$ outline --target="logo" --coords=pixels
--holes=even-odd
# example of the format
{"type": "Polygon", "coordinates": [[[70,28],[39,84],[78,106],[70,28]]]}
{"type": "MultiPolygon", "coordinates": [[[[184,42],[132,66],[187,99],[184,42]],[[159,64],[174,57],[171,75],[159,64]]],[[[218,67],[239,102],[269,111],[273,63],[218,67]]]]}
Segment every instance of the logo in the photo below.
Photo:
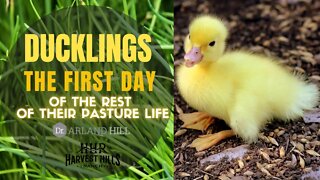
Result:
{"type": "Polygon", "coordinates": [[[106,144],[104,143],[81,143],[79,151],[75,154],[66,154],[65,161],[65,165],[67,166],[77,164],[78,167],[87,167],[98,168],[112,166],[120,166],[120,156],[118,153],[114,154],[111,154],[107,153],[106,148],[106,144]]]}
{"type": "Polygon", "coordinates": [[[63,137],[67,135],[94,135],[98,136],[111,135],[126,135],[130,134],[130,133],[127,127],[120,127],[116,126],[108,127],[80,127],[74,126],[76,127],[71,127],[67,128],[67,126],[60,122],[54,125],[52,131],[54,136],[55,135],[57,137],[63,137]]]}
{"type": "Polygon", "coordinates": [[[54,135],[58,137],[64,137],[67,133],[67,128],[65,124],[64,126],[64,124],[60,122],[58,123],[53,126],[53,135],[54,135]]]}

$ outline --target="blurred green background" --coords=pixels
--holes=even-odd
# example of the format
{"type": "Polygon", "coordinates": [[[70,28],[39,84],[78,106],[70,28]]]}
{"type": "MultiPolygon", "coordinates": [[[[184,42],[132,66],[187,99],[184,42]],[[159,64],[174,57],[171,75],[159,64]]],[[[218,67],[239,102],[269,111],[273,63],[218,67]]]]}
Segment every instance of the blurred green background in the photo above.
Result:
{"type": "MultiPolygon", "coordinates": [[[[74,6],[85,5],[110,7],[118,11],[124,13],[137,20],[137,25],[142,25],[153,36],[164,51],[163,58],[167,60],[170,65],[173,75],[173,1],[149,0],[107,0],[79,1],[59,0],[55,1],[49,0],[44,1],[20,0],[0,0],[0,27],[1,31],[0,36],[0,155],[1,159],[0,168],[0,179],[12,180],[19,179],[71,179],[58,173],[50,171],[40,164],[29,158],[25,152],[20,149],[16,142],[5,127],[6,124],[15,120],[8,119],[14,112],[7,106],[8,102],[16,101],[16,103],[21,102],[22,95],[18,94],[12,96],[19,86],[17,82],[11,81],[7,77],[13,74],[13,70],[9,68],[9,52],[21,34],[30,26],[43,16],[49,14],[53,11],[74,6]]],[[[147,168],[141,168],[131,167],[125,172],[98,179],[173,179],[173,121],[171,117],[163,136],[145,159],[141,160],[141,164],[152,161],[152,165],[147,168]]],[[[15,66],[19,68],[20,63],[15,66]]]]}

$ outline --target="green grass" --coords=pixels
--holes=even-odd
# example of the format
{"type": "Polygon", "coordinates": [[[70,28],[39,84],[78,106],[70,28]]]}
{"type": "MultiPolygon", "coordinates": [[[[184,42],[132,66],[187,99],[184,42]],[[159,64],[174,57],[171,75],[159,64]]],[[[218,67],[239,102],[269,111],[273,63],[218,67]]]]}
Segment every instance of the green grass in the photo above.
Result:
{"type": "MultiPolygon", "coordinates": [[[[24,82],[20,72],[21,68],[26,68],[26,63],[22,62],[13,62],[10,58],[9,53],[14,46],[19,37],[28,27],[33,25],[41,16],[50,14],[53,11],[73,6],[82,5],[102,6],[111,7],[116,10],[125,13],[137,21],[134,26],[142,25],[157,41],[164,53],[159,54],[155,52],[158,47],[154,47],[154,57],[160,61],[165,60],[170,66],[169,72],[173,75],[173,58],[172,54],[173,50],[173,4],[163,0],[145,1],[131,0],[113,1],[115,0],[71,1],[62,0],[54,1],[11,0],[7,1],[0,1],[0,27],[2,30],[0,37],[0,155],[1,159],[0,168],[0,179],[6,179],[10,180],[21,179],[70,179],[49,166],[43,166],[43,162],[40,160],[36,162],[32,159],[21,149],[25,148],[33,150],[35,156],[41,157],[41,147],[36,147],[32,145],[23,144],[23,140],[20,141],[11,137],[11,133],[7,126],[16,121],[13,109],[12,104],[28,104],[33,107],[41,107],[46,105],[46,100],[50,94],[43,95],[39,94],[25,97],[22,89],[24,82]]],[[[107,177],[97,179],[173,179],[173,117],[166,125],[165,131],[160,139],[146,157],[142,158],[138,163],[138,166],[131,166],[126,170],[107,177]]],[[[153,105],[159,105],[167,103],[172,94],[165,94],[163,81],[155,81],[155,91],[162,94],[158,97],[147,93],[141,94],[142,98],[148,100],[153,105]]],[[[87,65],[67,63],[63,65],[57,63],[57,65],[70,70],[95,69],[99,70],[113,68],[114,64],[103,66],[99,64],[94,67],[87,65]]],[[[152,124],[147,124],[143,127],[134,127],[147,134],[148,130],[152,129],[152,124]]],[[[44,122],[42,128],[48,133],[51,129],[50,122],[44,122]]],[[[25,124],[27,132],[32,134],[37,133],[36,129],[25,124]]],[[[121,144],[126,139],[116,138],[107,140],[121,144]]],[[[125,65],[119,65],[119,69],[132,71],[132,67],[125,65]]],[[[75,145],[80,142],[70,138],[69,141],[75,145]]],[[[93,20],[89,21],[99,29],[98,24],[93,20]]],[[[102,94],[92,92],[93,95],[99,98],[102,94]]],[[[48,66],[40,66],[43,70],[51,68],[48,66]]],[[[61,158],[52,154],[53,160],[61,158]]],[[[133,159],[137,159],[140,155],[132,156],[133,159]]],[[[40,68],[35,64],[32,68],[40,68]]],[[[137,146],[142,152],[144,148],[137,146]]],[[[119,147],[127,148],[123,144],[119,147]]],[[[55,139],[47,139],[48,142],[55,139]]],[[[97,120],[92,123],[99,123],[97,120]]],[[[87,126],[92,122],[87,122],[87,126]]],[[[54,160],[51,163],[55,164],[54,160]]]]}

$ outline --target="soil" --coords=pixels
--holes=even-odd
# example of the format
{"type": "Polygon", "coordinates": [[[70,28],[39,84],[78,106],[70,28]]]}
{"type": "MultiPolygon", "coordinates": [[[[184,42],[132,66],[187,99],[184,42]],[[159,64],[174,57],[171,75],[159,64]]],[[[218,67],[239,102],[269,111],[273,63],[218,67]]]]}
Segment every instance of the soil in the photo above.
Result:
{"type": "MultiPolygon", "coordinates": [[[[175,67],[179,66],[183,61],[183,41],[188,32],[188,25],[193,18],[201,14],[214,14],[220,17],[226,22],[229,29],[228,50],[237,49],[246,49],[254,52],[263,53],[269,56],[279,57],[279,62],[292,71],[307,76],[309,81],[320,85],[320,0],[294,0],[262,1],[254,0],[238,1],[225,0],[227,1],[211,0],[206,1],[200,0],[175,0],[174,8],[175,12],[175,48],[174,52],[175,58],[175,67]]],[[[247,144],[239,138],[235,137],[224,140],[219,144],[202,152],[198,152],[193,148],[187,146],[201,134],[213,133],[230,128],[222,121],[217,121],[204,132],[189,129],[184,131],[181,127],[183,123],[177,118],[179,113],[175,112],[175,132],[180,131],[176,134],[174,147],[175,159],[175,179],[289,179],[320,179],[320,122],[307,123],[302,120],[288,123],[272,122],[263,129],[257,142],[249,145],[247,153],[242,157],[235,159],[224,158],[217,162],[200,163],[200,161],[214,154],[223,153],[225,150],[247,144]]],[[[181,108],[185,113],[197,111],[188,106],[175,87],[175,104],[181,108]]]]}

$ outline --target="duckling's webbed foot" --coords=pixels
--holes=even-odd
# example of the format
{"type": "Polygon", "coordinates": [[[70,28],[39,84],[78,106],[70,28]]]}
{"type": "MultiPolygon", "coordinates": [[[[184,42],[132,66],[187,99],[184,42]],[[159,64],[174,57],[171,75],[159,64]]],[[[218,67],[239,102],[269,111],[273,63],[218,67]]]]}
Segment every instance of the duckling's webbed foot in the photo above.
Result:
{"type": "Polygon", "coordinates": [[[196,148],[197,151],[201,151],[209,148],[217,144],[221,141],[225,139],[236,135],[235,134],[233,131],[234,130],[225,130],[217,133],[204,135],[198,136],[200,137],[196,139],[188,146],[196,148]]]}
{"type": "Polygon", "coordinates": [[[179,119],[183,121],[184,123],[182,127],[186,128],[199,130],[204,131],[212,124],[214,120],[212,116],[211,117],[208,113],[202,112],[196,112],[192,113],[183,113],[179,114],[179,119]]]}

